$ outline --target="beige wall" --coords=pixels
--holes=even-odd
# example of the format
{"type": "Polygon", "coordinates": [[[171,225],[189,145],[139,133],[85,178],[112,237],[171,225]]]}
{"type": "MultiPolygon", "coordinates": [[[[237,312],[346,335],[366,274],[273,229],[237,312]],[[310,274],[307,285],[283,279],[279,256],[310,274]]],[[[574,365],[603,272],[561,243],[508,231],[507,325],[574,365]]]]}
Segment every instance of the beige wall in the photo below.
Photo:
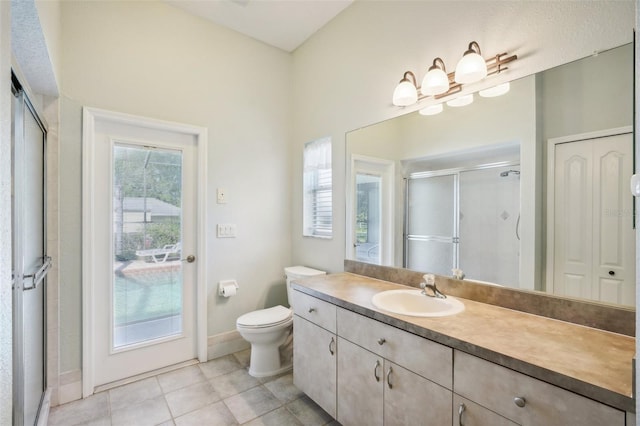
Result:
{"type": "MultiPolygon", "coordinates": [[[[395,86],[406,70],[414,71],[420,80],[434,57],[441,56],[449,70],[453,68],[471,40],[479,42],[485,57],[505,51],[519,55],[519,60],[509,65],[509,71],[488,81],[485,85],[493,85],[502,80],[518,78],[590,55],[595,51],[614,47],[631,41],[635,13],[633,1],[595,2],[545,2],[407,1],[379,2],[357,1],[293,53],[293,121],[294,125],[293,140],[293,230],[292,243],[294,263],[307,264],[330,271],[339,271],[343,269],[345,219],[344,215],[345,147],[345,132],[396,116],[418,107],[403,109],[391,106],[391,97],[395,86]],[[301,154],[303,143],[321,136],[333,137],[334,185],[334,238],[328,241],[301,237],[301,154]]],[[[484,86],[479,84],[468,89],[474,92],[484,86]]]]}
{"type": "Polygon", "coordinates": [[[61,2],[48,0],[35,0],[35,4],[40,22],[46,45],[56,82],[59,87],[61,76],[61,55],[62,51],[61,44],[61,2]]]}
{"type": "Polygon", "coordinates": [[[208,332],[210,336],[235,329],[235,319],[247,311],[286,302],[283,269],[290,264],[290,180],[290,153],[291,103],[290,94],[291,58],[289,54],[187,14],[181,10],[160,2],[62,2],[62,118],[60,155],[61,209],[61,286],[60,290],[61,372],[80,369],[81,339],[80,225],[81,107],[88,106],[207,127],[209,134],[207,231],[208,257],[200,260],[208,267],[208,332]],[[236,279],[240,286],[238,295],[228,300],[217,297],[217,282],[224,279],[236,279]],[[215,223],[236,223],[238,236],[234,239],[215,239],[215,223]],[[228,198],[227,204],[216,204],[216,187],[225,188],[228,198]]]}

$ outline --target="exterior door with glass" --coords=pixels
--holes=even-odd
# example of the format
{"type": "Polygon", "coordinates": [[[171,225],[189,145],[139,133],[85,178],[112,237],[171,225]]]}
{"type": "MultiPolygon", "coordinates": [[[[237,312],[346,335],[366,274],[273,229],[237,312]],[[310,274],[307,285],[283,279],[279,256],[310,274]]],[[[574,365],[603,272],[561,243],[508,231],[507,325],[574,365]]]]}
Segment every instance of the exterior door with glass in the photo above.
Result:
{"type": "Polygon", "coordinates": [[[393,255],[394,251],[393,223],[395,215],[393,209],[393,185],[394,163],[387,160],[353,157],[351,165],[351,174],[352,186],[349,194],[350,214],[349,225],[351,229],[348,233],[347,249],[351,251],[350,258],[363,262],[381,265],[392,265],[394,261],[393,255]]]}
{"type": "Polygon", "coordinates": [[[196,330],[197,246],[197,141],[194,135],[173,130],[149,127],[144,121],[124,123],[105,120],[95,123],[90,149],[92,158],[90,184],[92,192],[90,196],[92,233],[89,251],[92,278],[90,310],[93,333],[88,337],[93,368],[89,379],[91,384],[84,389],[85,396],[99,386],[193,359],[198,357],[196,330]]]}

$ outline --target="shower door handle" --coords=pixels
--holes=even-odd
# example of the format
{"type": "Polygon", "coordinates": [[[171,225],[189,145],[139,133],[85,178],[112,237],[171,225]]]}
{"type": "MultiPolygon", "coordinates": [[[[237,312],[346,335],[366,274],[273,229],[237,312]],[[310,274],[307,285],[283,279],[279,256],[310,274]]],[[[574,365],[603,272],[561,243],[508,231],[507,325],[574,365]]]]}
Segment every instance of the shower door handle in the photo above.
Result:
{"type": "Polygon", "coordinates": [[[22,276],[24,280],[29,279],[31,280],[31,284],[27,286],[23,284],[23,291],[36,289],[39,283],[43,281],[46,276],[51,268],[52,264],[52,258],[48,256],[44,256],[42,265],[35,273],[22,276]]]}

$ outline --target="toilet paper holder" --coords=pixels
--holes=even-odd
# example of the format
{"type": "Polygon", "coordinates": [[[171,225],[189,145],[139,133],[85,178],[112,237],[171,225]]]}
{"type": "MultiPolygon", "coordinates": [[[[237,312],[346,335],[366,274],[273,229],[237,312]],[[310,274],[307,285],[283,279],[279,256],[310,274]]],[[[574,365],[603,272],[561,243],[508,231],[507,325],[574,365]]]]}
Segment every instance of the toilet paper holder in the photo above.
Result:
{"type": "Polygon", "coordinates": [[[218,295],[224,297],[228,297],[228,296],[225,291],[225,288],[233,287],[236,291],[240,288],[236,280],[222,280],[219,282],[218,289],[218,295]]]}

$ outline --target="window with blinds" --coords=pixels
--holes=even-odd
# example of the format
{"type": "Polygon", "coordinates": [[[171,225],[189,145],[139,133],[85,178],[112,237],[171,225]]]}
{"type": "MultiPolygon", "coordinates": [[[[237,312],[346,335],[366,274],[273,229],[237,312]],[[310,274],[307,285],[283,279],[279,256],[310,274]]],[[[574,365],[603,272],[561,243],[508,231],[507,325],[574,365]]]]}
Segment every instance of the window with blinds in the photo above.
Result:
{"type": "Polygon", "coordinates": [[[332,238],[332,180],[331,157],[331,138],[324,138],[304,144],[304,176],[303,189],[304,193],[303,206],[303,236],[326,238],[332,238]]]}

